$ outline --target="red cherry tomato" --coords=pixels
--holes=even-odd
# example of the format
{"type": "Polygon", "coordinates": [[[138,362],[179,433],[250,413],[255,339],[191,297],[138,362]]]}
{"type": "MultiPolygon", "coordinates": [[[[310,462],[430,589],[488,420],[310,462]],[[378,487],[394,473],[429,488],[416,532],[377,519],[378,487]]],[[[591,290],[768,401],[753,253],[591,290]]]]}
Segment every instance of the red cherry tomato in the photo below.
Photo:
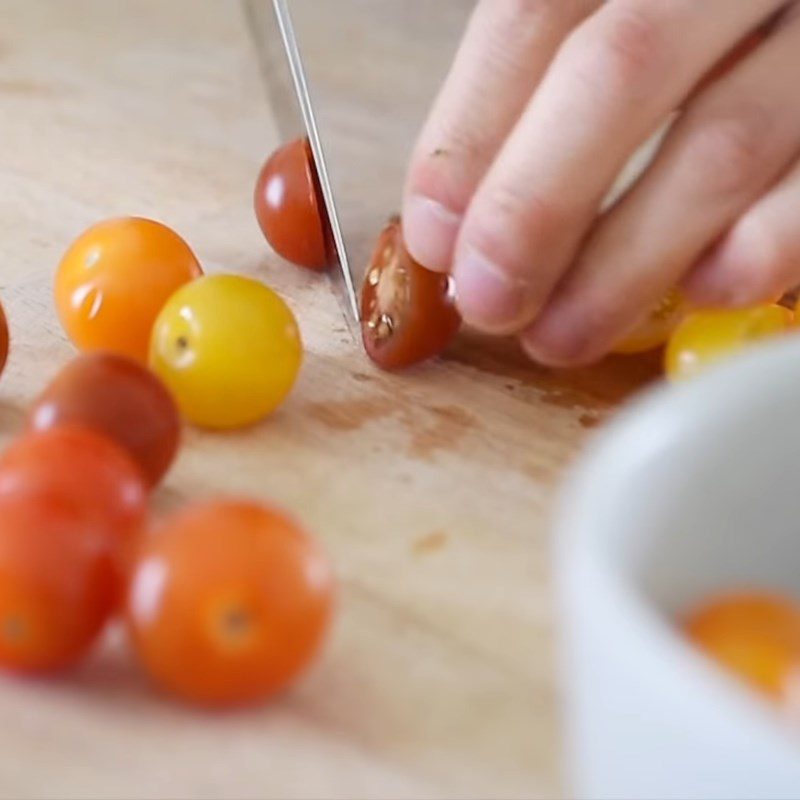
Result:
{"type": "Polygon", "coordinates": [[[329,265],[322,212],[313,166],[313,159],[307,139],[297,139],[277,149],[264,164],[258,176],[254,194],[254,206],[257,219],[263,233],[271,247],[281,256],[298,265],[316,270],[323,270],[329,265]]]}
{"type": "Polygon", "coordinates": [[[157,376],[134,360],[111,353],[92,353],[76,357],[62,369],[35,402],[28,415],[28,427],[34,430],[45,430],[65,424],[78,424],[92,429],[112,439],[125,448],[141,469],[150,486],[157,484],[174,460],[180,442],[180,417],[174,400],[157,376]]]}
{"type": "Polygon", "coordinates": [[[696,608],[685,621],[685,629],[688,636],[710,656],[758,689],[775,698],[784,698],[792,688],[790,682],[796,681],[800,664],[800,608],[789,598],[762,592],[740,592],[718,596],[696,608]]]}
{"type": "Polygon", "coordinates": [[[122,564],[126,561],[134,542],[144,527],[147,510],[148,493],[139,468],[122,448],[113,441],[90,430],[73,426],[62,426],[47,431],[30,433],[15,441],[0,457],[0,496],[18,496],[32,493],[75,513],[95,530],[106,536],[106,548],[122,564]]]}
{"type": "Polygon", "coordinates": [[[331,616],[333,581],[327,561],[314,541],[282,514],[249,501],[227,501],[204,503],[185,509],[162,524],[142,545],[129,587],[127,614],[134,650],[155,683],[185,700],[205,705],[241,704],[260,700],[285,687],[315,657],[331,616]]]}
{"type": "Polygon", "coordinates": [[[406,367],[438,355],[451,341],[460,327],[461,320],[455,306],[448,276],[427,270],[414,261],[405,248],[399,218],[392,218],[382,232],[366,273],[361,298],[362,332],[365,348],[371,359],[384,369],[396,369],[406,367]]]}
{"type": "Polygon", "coordinates": [[[2,305],[0,305],[0,375],[3,372],[7,359],[9,347],[9,332],[6,317],[2,305]]]}
{"type": "Polygon", "coordinates": [[[117,572],[110,552],[106,545],[106,533],[85,517],[82,507],[66,502],[62,494],[33,491],[0,494],[0,667],[24,671],[52,671],[70,666],[86,653],[97,637],[115,606],[117,595],[117,572]]]}

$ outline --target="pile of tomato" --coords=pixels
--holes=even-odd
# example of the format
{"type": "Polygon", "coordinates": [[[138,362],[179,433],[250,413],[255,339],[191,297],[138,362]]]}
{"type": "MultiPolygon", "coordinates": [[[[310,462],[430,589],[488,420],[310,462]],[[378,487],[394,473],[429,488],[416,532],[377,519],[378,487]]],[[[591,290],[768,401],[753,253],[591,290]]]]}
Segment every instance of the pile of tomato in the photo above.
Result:
{"type": "MultiPolygon", "coordinates": [[[[192,250],[178,234],[158,222],[133,217],[103,221],[84,232],[68,249],[55,273],[55,303],[63,328],[82,353],[66,364],[30,405],[23,431],[0,456],[0,666],[12,671],[50,673],[72,667],[89,653],[109,624],[123,622],[132,655],[156,685],[189,702],[215,706],[260,701],[287,686],[315,658],[329,624],[333,600],[333,573],[319,545],[283,512],[244,498],[200,500],[163,519],[151,519],[150,497],[178,454],[183,419],[212,429],[250,425],[273,411],[290,392],[300,366],[303,348],[295,318],[281,297],[260,282],[236,275],[204,275],[192,250]]],[[[0,369],[5,364],[9,339],[6,317],[0,309],[0,369]]]]}

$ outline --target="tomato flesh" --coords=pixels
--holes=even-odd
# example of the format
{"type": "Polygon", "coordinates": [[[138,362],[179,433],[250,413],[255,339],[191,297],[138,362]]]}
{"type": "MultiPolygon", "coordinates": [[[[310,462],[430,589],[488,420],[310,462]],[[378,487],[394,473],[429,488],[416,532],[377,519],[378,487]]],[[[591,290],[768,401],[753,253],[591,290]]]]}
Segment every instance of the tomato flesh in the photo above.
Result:
{"type": "Polygon", "coordinates": [[[362,333],[366,352],[375,363],[387,370],[404,368],[436,356],[446,348],[460,328],[461,319],[456,309],[450,278],[445,275],[427,270],[415,261],[406,250],[399,218],[392,218],[384,229],[368,266],[361,296],[362,333]]]}
{"type": "Polygon", "coordinates": [[[270,246],[282,257],[300,266],[315,270],[324,270],[330,262],[326,245],[325,225],[313,165],[313,158],[308,140],[303,138],[288,143],[277,149],[264,164],[257,179],[254,195],[254,208],[259,225],[270,246]]]}
{"type": "Polygon", "coordinates": [[[28,415],[28,427],[33,430],[46,430],[66,424],[82,425],[110,438],[124,448],[137,463],[150,486],[157,485],[173,461],[179,446],[181,425],[177,406],[166,388],[152,372],[134,360],[110,353],[90,353],[75,358],[62,369],[33,404],[28,415]]]}
{"type": "Polygon", "coordinates": [[[143,543],[129,588],[127,617],[135,652],[152,679],[164,689],[189,702],[213,706],[250,703],[263,700],[291,683],[316,655],[330,620],[333,600],[333,578],[327,561],[314,540],[281,513],[250,501],[220,500],[190,506],[162,523],[143,543]]]}

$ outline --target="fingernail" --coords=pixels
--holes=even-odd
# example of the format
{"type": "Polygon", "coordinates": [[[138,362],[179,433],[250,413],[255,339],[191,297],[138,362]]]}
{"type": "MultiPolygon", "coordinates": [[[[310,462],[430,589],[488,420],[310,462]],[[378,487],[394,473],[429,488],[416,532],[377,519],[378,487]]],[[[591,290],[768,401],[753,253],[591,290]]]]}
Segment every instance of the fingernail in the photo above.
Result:
{"type": "Polygon", "coordinates": [[[701,259],[684,282],[684,290],[691,299],[702,304],[726,305],[735,304],[739,301],[740,288],[737,281],[733,280],[730,271],[730,261],[727,257],[722,247],[701,259]]]}
{"type": "Polygon", "coordinates": [[[456,261],[453,272],[457,301],[461,314],[467,322],[488,332],[503,332],[519,320],[522,314],[524,301],[524,287],[520,282],[512,279],[497,265],[474,250],[470,250],[456,261]]]}
{"type": "Polygon", "coordinates": [[[406,246],[414,259],[427,268],[436,271],[447,271],[451,265],[453,253],[462,217],[438,202],[422,195],[413,195],[404,203],[403,224],[403,232],[406,246]]]}
{"type": "Polygon", "coordinates": [[[591,343],[585,326],[570,313],[555,310],[546,312],[521,338],[523,348],[529,356],[538,362],[550,366],[571,366],[585,361],[591,343]]]}

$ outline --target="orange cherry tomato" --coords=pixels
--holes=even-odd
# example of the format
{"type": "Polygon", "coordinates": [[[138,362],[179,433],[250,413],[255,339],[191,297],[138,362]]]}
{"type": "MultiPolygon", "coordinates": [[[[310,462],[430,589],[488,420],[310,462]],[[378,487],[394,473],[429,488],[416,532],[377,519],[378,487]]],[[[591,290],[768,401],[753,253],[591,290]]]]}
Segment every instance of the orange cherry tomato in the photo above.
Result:
{"type": "Polygon", "coordinates": [[[177,288],[201,274],[199,263],[186,242],[172,230],[161,223],[141,218],[129,217],[100,222],[87,230],[69,247],[58,268],[55,284],[56,307],[62,324],[70,339],[82,350],[108,350],[146,362],[152,325],[162,306],[177,288]]]}
{"type": "Polygon", "coordinates": [[[677,289],[671,289],[661,300],[634,329],[615,346],[612,352],[620,354],[636,354],[652,350],[663,345],[680,322],[685,312],[685,305],[677,289]]]}
{"type": "Polygon", "coordinates": [[[52,671],[68,667],[85,655],[97,637],[115,606],[118,590],[116,566],[106,545],[106,533],[86,519],[82,508],[66,502],[63,495],[34,491],[0,493],[0,668],[23,671],[52,671]]]}
{"type": "Polygon", "coordinates": [[[291,521],[276,511],[248,501],[223,500],[194,505],[165,521],[150,537],[144,539],[128,590],[127,615],[135,652],[156,684],[185,700],[204,705],[244,704],[266,698],[289,684],[317,653],[331,616],[333,581],[329,565],[316,543],[291,521]]]}
{"type": "Polygon", "coordinates": [[[61,426],[47,431],[30,433],[14,441],[0,457],[0,497],[33,494],[72,511],[106,539],[106,548],[121,565],[127,560],[134,543],[144,527],[147,512],[148,494],[141,472],[125,451],[113,441],[88,429],[72,426],[61,426]]]}
{"type": "Polygon", "coordinates": [[[320,203],[311,150],[307,139],[298,139],[278,148],[263,165],[258,177],[254,194],[254,204],[257,220],[267,241],[278,254],[295,264],[315,270],[323,270],[330,264],[327,251],[322,207],[320,203]]]}
{"type": "Polygon", "coordinates": [[[181,424],[177,407],[171,395],[156,375],[137,362],[125,357],[109,353],[90,353],[75,358],[60,371],[34,403],[28,414],[28,427],[33,430],[45,430],[66,424],[82,425],[108,437],[123,447],[140,467],[149,486],[156,485],[171,465],[179,447],[181,424]]]}
{"type": "Polygon", "coordinates": [[[442,352],[458,332],[462,321],[455,305],[449,277],[423,268],[408,254],[403,240],[400,219],[394,216],[387,224],[381,234],[367,270],[361,297],[362,332],[365,349],[370,358],[381,367],[389,370],[407,367],[435,356],[442,352]]]}
{"type": "Polygon", "coordinates": [[[800,662],[800,608],[788,598],[764,592],[742,592],[719,596],[699,606],[684,620],[687,635],[710,656],[758,689],[775,698],[783,698],[789,688],[789,681],[796,680],[800,662]]]}
{"type": "Polygon", "coordinates": [[[2,374],[4,368],[7,360],[9,348],[9,330],[5,314],[2,305],[0,305],[0,374],[2,374]]]}

